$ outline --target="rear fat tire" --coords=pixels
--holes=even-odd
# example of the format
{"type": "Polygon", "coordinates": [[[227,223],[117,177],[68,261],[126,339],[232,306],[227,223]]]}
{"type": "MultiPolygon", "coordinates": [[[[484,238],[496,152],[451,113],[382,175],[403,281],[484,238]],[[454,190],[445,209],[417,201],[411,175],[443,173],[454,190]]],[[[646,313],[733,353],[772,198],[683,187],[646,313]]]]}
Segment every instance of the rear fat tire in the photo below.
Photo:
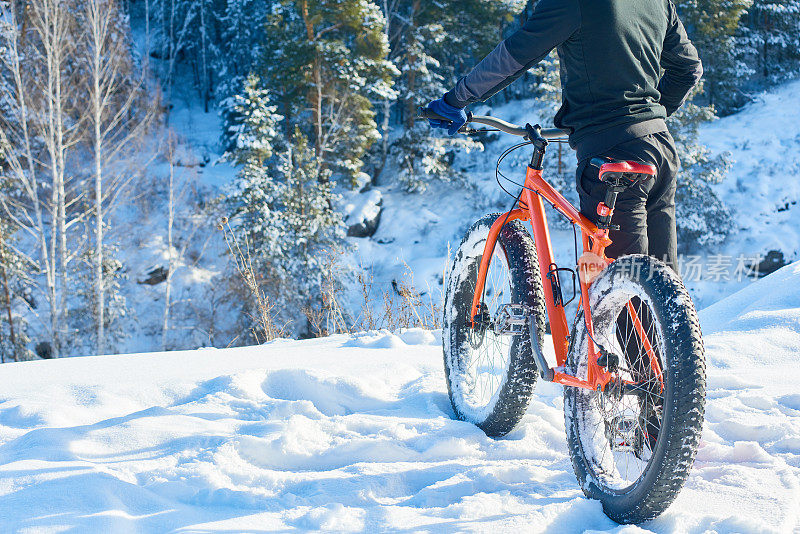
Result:
{"type": "MultiPolygon", "coordinates": [[[[690,297],[679,277],[661,261],[645,255],[632,255],[616,259],[592,284],[589,294],[596,336],[603,332],[615,318],[624,294],[637,293],[649,306],[655,318],[663,342],[664,376],[665,385],[662,424],[651,460],[640,477],[627,488],[616,490],[605,486],[595,475],[583,450],[579,409],[594,392],[566,386],[564,392],[567,442],[576,476],[586,496],[601,501],[605,514],[619,523],[638,523],[658,517],[673,502],[686,480],[693,465],[703,424],[705,401],[705,367],[704,350],[698,318],[690,297]]],[[[580,374],[579,367],[585,368],[587,334],[581,314],[576,324],[566,367],[573,374],[580,374]]]]}
{"type": "MultiPolygon", "coordinates": [[[[511,345],[508,363],[499,394],[482,409],[472,409],[464,399],[464,369],[468,364],[470,336],[472,332],[469,318],[481,257],[491,226],[501,214],[491,214],[482,218],[469,229],[455,255],[448,280],[444,307],[443,338],[444,366],[450,400],[457,418],[475,424],[491,437],[500,437],[511,431],[519,422],[527,410],[537,377],[537,369],[531,348],[530,335],[515,336],[511,345]]],[[[496,251],[502,251],[508,266],[511,289],[511,301],[515,304],[525,304],[534,310],[540,347],[544,338],[546,311],[534,241],[519,221],[510,221],[503,228],[498,238],[496,251]]]]}

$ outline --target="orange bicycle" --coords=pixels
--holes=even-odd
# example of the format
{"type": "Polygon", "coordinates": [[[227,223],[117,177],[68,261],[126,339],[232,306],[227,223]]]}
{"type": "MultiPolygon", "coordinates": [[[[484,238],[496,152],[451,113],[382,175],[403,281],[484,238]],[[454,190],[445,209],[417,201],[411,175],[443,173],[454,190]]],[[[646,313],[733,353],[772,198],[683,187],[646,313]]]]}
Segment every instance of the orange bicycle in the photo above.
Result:
{"type": "MultiPolygon", "coordinates": [[[[511,431],[525,415],[537,378],[564,385],[564,413],[568,447],[577,479],[587,497],[601,501],[606,514],[619,523],[638,523],[658,516],[675,500],[692,467],[703,424],[705,397],[705,358],[699,323],[692,300],[677,274],[664,263],[647,255],[628,255],[613,259],[605,258],[617,195],[628,187],[655,176],[656,168],[639,162],[592,159],[608,189],[605,200],[599,204],[596,224],[583,215],[542,177],[544,154],[549,141],[563,141],[566,131],[528,125],[521,127],[495,118],[468,114],[468,123],[477,123],[526,139],[503,154],[497,164],[512,150],[529,145],[534,151],[512,210],[483,217],[468,230],[454,258],[446,288],[443,339],[444,365],[450,399],[457,418],[477,424],[488,436],[499,437],[511,431]],[[545,202],[582,231],[583,254],[573,270],[555,265],[544,206],[545,202]],[[568,328],[561,277],[571,273],[574,286],[578,277],[580,300],[572,330],[568,328]],[[545,317],[548,321],[557,364],[551,368],[544,356],[545,317]],[[531,234],[521,222],[531,222],[531,234]]],[[[422,107],[418,117],[445,120],[422,107]]],[[[481,132],[464,125],[461,133],[481,132]]]]}

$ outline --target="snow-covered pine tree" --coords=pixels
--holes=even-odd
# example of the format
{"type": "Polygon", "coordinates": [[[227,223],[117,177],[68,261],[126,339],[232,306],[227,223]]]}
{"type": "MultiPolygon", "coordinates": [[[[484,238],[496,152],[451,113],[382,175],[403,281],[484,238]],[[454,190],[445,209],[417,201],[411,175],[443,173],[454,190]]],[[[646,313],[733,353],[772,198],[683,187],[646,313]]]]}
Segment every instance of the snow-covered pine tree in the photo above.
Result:
{"type": "Polygon", "coordinates": [[[273,143],[278,136],[277,127],[283,116],[277,114],[277,107],[271,103],[269,90],[263,88],[257,75],[251,74],[244,80],[240,93],[230,97],[221,102],[219,112],[224,124],[221,140],[226,149],[224,157],[233,161],[238,165],[251,165],[263,166],[273,154],[273,143]]]}
{"type": "Polygon", "coordinates": [[[430,3],[441,10],[439,15],[447,39],[445,47],[441,49],[444,55],[438,57],[443,64],[448,66],[449,73],[448,86],[454,84],[458,77],[462,76],[479,60],[489,53],[501,39],[505,30],[511,26],[525,7],[525,0],[444,0],[430,3]]]}
{"type": "Polygon", "coordinates": [[[276,211],[281,186],[275,178],[276,166],[273,161],[273,143],[278,135],[276,129],[278,122],[284,118],[276,113],[277,107],[271,104],[268,91],[260,88],[258,78],[251,74],[247,79],[242,93],[224,101],[222,111],[230,144],[225,156],[242,167],[226,193],[228,208],[232,214],[231,224],[243,237],[248,259],[259,280],[266,282],[274,289],[282,277],[281,260],[283,252],[280,240],[283,230],[283,221],[276,211]]]}
{"type": "Polygon", "coordinates": [[[800,0],[755,0],[742,21],[739,40],[747,49],[746,56],[752,63],[757,79],[769,84],[777,82],[800,73],[800,0]]]}
{"type": "Polygon", "coordinates": [[[221,81],[239,82],[251,72],[255,59],[259,57],[261,44],[268,16],[272,2],[266,2],[262,0],[227,0],[219,21],[221,28],[219,48],[220,52],[216,59],[216,71],[221,81]]]}
{"type": "Polygon", "coordinates": [[[287,148],[280,153],[278,169],[281,177],[281,186],[277,192],[277,205],[283,225],[281,240],[283,253],[285,277],[301,308],[311,306],[319,308],[323,305],[320,298],[327,255],[337,253],[345,248],[345,229],[341,214],[332,208],[339,198],[334,192],[329,177],[330,170],[319,167],[313,148],[300,129],[296,128],[294,134],[287,144],[287,148]]]}
{"type": "Polygon", "coordinates": [[[258,78],[249,76],[243,93],[229,103],[228,129],[234,142],[230,151],[230,158],[242,166],[226,197],[233,226],[244,238],[253,270],[264,292],[277,307],[276,312],[282,324],[290,324],[297,333],[307,325],[297,323],[303,308],[313,304],[319,293],[324,252],[344,247],[344,229],[341,215],[332,208],[337,200],[330,179],[331,170],[320,167],[313,149],[298,125],[289,139],[283,139],[277,130],[278,121],[283,119],[271,103],[268,91],[258,88],[258,78]]]}
{"type": "Polygon", "coordinates": [[[391,93],[392,76],[397,72],[387,58],[389,48],[384,28],[385,20],[378,6],[368,0],[282,0],[275,3],[264,33],[260,59],[256,70],[280,105],[279,110],[285,117],[284,134],[287,139],[294,136],[295,126],[299,127],[312,144],[317,160],[336,174],[353,179],[361,171],[363,153],[381,136],[376,127],[373,101],[381,100],[391,93]]]}
{"type": "Polygon", "coordinates": [[[743,55],[744,49],[737,41],[736,36],[741,18],[753,0],[676,0],[675,5],[690,37],[698,50],[704,67],[705,93],[703,97],[721,113],[729,113],[746,101],[740,89],[741,85],[754,72],[747,64],[743,55]]]}
{"type": "MultiPolygon", "coordinates": [[[[713,107],[699,105],[690,100],[668,119],[668,125],[674,138],[681,164],[676,195],[676,201],[679,249],[683,252],[706,250],[722,242],[728,234],[732,224],[732,215],[710,186],[724,180],[731,164],[729,153],[712,155],[707,147],[699,142],[699,130],[700,124],[716,119],[713,107]]],[[[703,88],[697,87],[694,94],[701,92],[703,88]]]]}
{"type": "Polygon", "coordinates": [[[382,4],[390,25],[388,33],[392,50],[390,56],[401,72],[396,84],[398,92],[397,109],[403,132],[395,139],[389,152],[400,171],[399,179],[408,191],[424,191],[428,179],[451,179],[457,175],[451,165],[456,149],[482,149],[480,142],[462,136],[450,137],[431,131],[426,122],[415,121],[417,107],[442,96],[463,72],[489,51],[500,39],[503,29],[521,6],[520,2],[502,1],[463,1],[423,2],[419,0],[400,1],[382,4]]]}
{"type": "Polygon", "coordinates": [[[405,111],[405,129],[392,145],[390,151],[399,169],[398,178],[408,192],[419,192],[424,191],[430,178],[447,181],[457,176],[451,166],[454,149],[482,149],[482,145],[473,139],[463,136],[450,137],[439,132],[432,131],[427,122],[415,120],[416,108],[442,96],[447,90],[441,70],[441,64],[430,52],[443,46],[444,32],[441,24],[434,22],[415,27],[413,17],[401,42],[403,52],[394,60],[401,73],[396,87],[399,93],[399,101],[405,111]]]}

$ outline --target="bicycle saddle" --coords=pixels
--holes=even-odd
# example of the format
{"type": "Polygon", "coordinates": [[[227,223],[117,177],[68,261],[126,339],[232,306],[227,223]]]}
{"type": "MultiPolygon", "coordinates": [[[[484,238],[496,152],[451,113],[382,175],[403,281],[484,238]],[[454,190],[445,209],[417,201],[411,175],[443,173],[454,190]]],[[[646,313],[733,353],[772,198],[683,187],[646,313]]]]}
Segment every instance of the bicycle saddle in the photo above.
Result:
{"type": "Polygon", "coordinates": [[[655,166],[641,162],[621,160],[615,160],[608,158],[593,158],[590,162],[591,165],[599,169],[599,179],[603,182],[617,186],[629,187],[637,183],[651,178],[655,176],[657,171],[655,166]]]}

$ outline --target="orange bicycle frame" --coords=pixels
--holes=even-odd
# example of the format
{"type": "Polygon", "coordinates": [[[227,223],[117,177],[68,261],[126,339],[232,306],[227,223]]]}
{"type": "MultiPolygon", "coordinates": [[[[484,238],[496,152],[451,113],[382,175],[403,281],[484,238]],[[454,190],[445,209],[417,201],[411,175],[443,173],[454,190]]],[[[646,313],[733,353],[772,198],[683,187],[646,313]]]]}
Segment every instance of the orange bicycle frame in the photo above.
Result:
{"type": "MultiPolygon", "coordinates": [[[[474,319],[479,314],[489,266],[500,231],[505,223],[512,220],[530,221],[537,252],[548,317],[556,359],[556,367],[551,369],[552,381],[563,385],[595,390],[604,389],[614,376],[596,362],[600,354],[594,342],[594,334],[588,296],[589,284],[580,279],[580,296],[579,306],[583,306],[586,327],[589,334],[588,344],[589,354],[587,379],[572,376],[565,373],[565,364],[569,347],[569,329],[563,304],[556,304],[552,285],[547,282],[549,270],[554,261],[544,205],[544,200],[573,223],[581,227],[584,252],[591,252],[602,258],[607,266],[614,260],[605,257],[605,249],[611,242],[608,228],[601,229],[580,212],[542,177],[542,170],[528,165],[524,188],[520,197],[518,207],[498,217],[490,229],[481,260],[470,317],[474,319]]],[[[634,307],[629,302],[627,307],[635,329],[642,340],[655,374],[661,381],[662,375],[659,363],[634,307]]]]}

